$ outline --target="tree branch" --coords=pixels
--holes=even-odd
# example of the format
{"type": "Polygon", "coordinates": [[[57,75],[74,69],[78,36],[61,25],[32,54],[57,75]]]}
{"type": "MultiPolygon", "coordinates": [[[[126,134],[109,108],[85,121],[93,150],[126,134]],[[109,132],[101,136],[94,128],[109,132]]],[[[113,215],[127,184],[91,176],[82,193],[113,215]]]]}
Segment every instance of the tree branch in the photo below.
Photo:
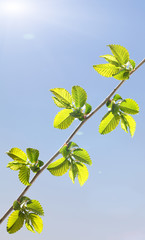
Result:
{"type": "MultiPolygon", "coordinates": [[[[105,104],[114,94],[122,85],[126,80],[122,80],[110,94],[106,97],[104,101],[97,106],[85,119],[85,120],[81,122],[78,126],[68,138],[65,142],[60,148],[48,161],[35,175],[32,179],[29,186],[26,187],[17,199],[18,202],[23,195],[24,197],[24,195],[32,185],[38,177],[47,167],[60,153],[60,150],[64,145],[65,144],[69,143],[70,141],[79,130],[86,122],[88,120],[103,106],[105,105],[105,104]]],[[[10,208],[4,215],[0,220],[0,223],[2,223],[5,219],[11,212],[13,210],[13,206],[10,207],[10,208]]],[[[145,59],[143,59],[136,67],[135,69],[130,72],[130,75],[132,75],[141,65],[145,63],[145,59]]]]}

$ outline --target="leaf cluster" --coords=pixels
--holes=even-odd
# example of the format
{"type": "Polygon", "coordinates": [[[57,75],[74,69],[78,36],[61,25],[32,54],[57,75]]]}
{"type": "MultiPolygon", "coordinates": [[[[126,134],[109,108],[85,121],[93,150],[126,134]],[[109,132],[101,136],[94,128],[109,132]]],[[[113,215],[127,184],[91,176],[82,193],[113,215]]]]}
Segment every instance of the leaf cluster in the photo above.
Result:
{"type": "Polygon", "coordinates": [[[39,156],[39,152],[37,149],[29,148],[26,149],[26,153],[21,150],[22,149],[17,148],[13,148],[7,152],[7,155],[13,159],[13,161],[8,163],[7,167],[15,171],[19,171],[19,172],[18,176],[20,181],[25,185],[30,185],[29,181],[30,175],[30,170],[35,173],[39,171],[42,166],[45,163],[40,160],[38,160],[39,156]]]}
{"type": "Polygon", "coordinates": [[[85,90],[82,87],[78,86],[73,86],[72,88],[71,95],[66,89],[62,88],[56,88],[49,90],[55,95],[51,98],[53,98],[55,104],[60,108],[65,108],[56,114],[54,121],[54,124],[53,124],[55,128],[64,129],[68,128],[74,120],[76,118],[80,120],[81,121],[83,121],[87,115],[91,112],[92,108],[88,103],[86,103],[87,98],[87,94],[85,90]]]}
{"type": "Polygon", "coordinates": [[[105,59],[108,63],[104,64],[95,65],[93,66],[96,71],[101,75],[107,77],[113,77],[118,80],[125,80],[129,79],[130,73],[132,71],[135,69],[135,64],[134,60],[130,59],[128,50],[122,46],[113,44],[109,45],[108,45],[113,55],[108,55],[110,54],[99,56],[105,59]]]}
{"type": "Polygon", "coordinates": [[[8,219],[7,226],[7,232],[11,234],[16,232],[22,228],[24,224],[28,230],[34,233],[35,231],[39,233],[41,233],[43,228],[43,222],[40,216],[42,215],[43,217],[44,213],[44,212],[42,207],[38,200],[32,200],[29,198],[25,196],[24,196],[22,197],[21,197],[20,201],[14,201],[13,206],[14,211],[12,213],[9,217],[8,219]]]}
{"type": "Polygon", "coordinates": [[[114,130],[118,125],[121,120],[121,128],[126,132],[128,132],[129,131],[131,136],[133,137],[136,127],[136,123],[132,116],[129,115],[139,114],[139,107],[137,103],[132,99],[126,98],[128,99],[122,99],[122,97],[118,94],[117,94],[113,97],[112,102],[110,99],[106,104],[108,108],[108,111],[102,119],[102,120],[99,126],[99,132],[102,134],[106,134],[114,130]]]}
{"type": "Polygon", "coordinates": [[[92,165],[92,162],[88,153],[85,149],[79,147],[76,143],[72,142],[68,142],[70,143],[66,144],[61,148],[60,153],[62,154],[62,158],[61,158],[50,164],[47,168],[53,176],[60,176],[64,175],[69,169],[69,176],[74,184],[75,181],[75,178],[78,177],[78,180],[81,186],[85,183],[88,178],[89,172],[88,174],[88,170],[85,164],[92,165]]]}

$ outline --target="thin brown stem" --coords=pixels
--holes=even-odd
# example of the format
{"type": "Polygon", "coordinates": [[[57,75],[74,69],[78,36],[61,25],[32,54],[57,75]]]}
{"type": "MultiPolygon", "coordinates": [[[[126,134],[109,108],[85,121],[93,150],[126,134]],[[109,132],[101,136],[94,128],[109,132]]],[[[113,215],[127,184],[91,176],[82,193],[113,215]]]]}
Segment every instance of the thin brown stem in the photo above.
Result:
{"type": "MultiPolygon", "coordinates": [[[[32,185],[38,177],[47,167],[59,154],[61,152],[59,152],[63,145],[69,143],[70,141],[79,130],[86,122],[89,119],[103,106],[105,105],[105,104],[114,94],[122,85],[126,80],[124,80],[120,82],[116,87],[98,106],[87,116],[85,120],[78,125],[78,126],[68,138],[65,142],[59,149],[48,161],[35,175],[32,179],[29,186],[26,187],[17,199],[19,201],[22,196],[24,196],[24,195],[32,185]]],[[[0,220],[0,223],[2,223],[5,219],[11,212],[13,210],[13,206],[10,207],[10,208],[4,215],[0,220]]],[[[132,75],[141,65],[145,63],[145,59],[143,59],[137,66],[134,70],[130,72],[130,75],[132,75]]]]}

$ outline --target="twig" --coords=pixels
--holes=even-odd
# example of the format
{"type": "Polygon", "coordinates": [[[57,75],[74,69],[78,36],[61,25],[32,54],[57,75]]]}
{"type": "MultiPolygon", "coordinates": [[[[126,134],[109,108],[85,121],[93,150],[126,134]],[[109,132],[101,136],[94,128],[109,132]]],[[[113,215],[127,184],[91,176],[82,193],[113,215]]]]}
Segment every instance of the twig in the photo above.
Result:
{"type": "MultiPolygon", "coordinates": [[[[48,166],[59,154],[61,152],[59,152],[60,150],[64,145],[65,144],[69,143],[70,141],[79,130],[86,122],[89,119],[103,106],[105,105],[105,104],[114,94],[122,85],[126,80],[122,80],[110,94],[106,97],[104,101],[97,106],[86,118],[85,120],[81,122],[78,126],[68,138],[65,142],[60,148],[48,161],[35,175],[31,181],[29,186],[26,187],[17,199],[18,202],[23,195],[24,197],[24,195],[32,185],[38,177],[48,166]]],[[[2,223],[5,219],[11,212],[13,210],[13,206],[10,207],[10,208],[4,215],[0,220],[0,223],[2,223]]],[[[130,75],[132,75],[141,65],[145,63],[145,59],[143,59],[136,67],[133,71],[130,72],[130,75]]]]}

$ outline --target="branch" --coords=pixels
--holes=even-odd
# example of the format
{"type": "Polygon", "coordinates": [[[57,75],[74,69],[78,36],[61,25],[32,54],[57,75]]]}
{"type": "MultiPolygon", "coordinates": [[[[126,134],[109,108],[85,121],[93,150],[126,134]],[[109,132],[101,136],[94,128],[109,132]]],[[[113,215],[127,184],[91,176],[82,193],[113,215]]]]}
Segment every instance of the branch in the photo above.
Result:
{"type": "MultiPolygon", "coordinates": [[[[78,126],[68,138],[65,142],[59,149],[48,161],[35,175],[32,179],[29,186],[26,187],[17,199],[18,202],[23,195],[24,197],[24,195],[32,185],[38,177],[48,166],[60,153],[60,150],[64,145],[65,144],[69,143],[70,141],[79,130],[86,122],[88,120],[103,106],[105,105],[105,104],[114,94],[122,85],[126,80],[122,80],[110,94],[106,97],[104,101],[97,106],[86,118],[83,122],[81,122],[78,126]]],[[[11,212],[13,210],[13,206],[10,207],[10,208],[4,215],[0,220],[0,223],[2,223],[5,219],[11,212]]],[[[145,63],[145,59],[143,59],[136,67],[135,69],[130,72],[130,75],[132,75],[139,67],[145,63]]]]}

